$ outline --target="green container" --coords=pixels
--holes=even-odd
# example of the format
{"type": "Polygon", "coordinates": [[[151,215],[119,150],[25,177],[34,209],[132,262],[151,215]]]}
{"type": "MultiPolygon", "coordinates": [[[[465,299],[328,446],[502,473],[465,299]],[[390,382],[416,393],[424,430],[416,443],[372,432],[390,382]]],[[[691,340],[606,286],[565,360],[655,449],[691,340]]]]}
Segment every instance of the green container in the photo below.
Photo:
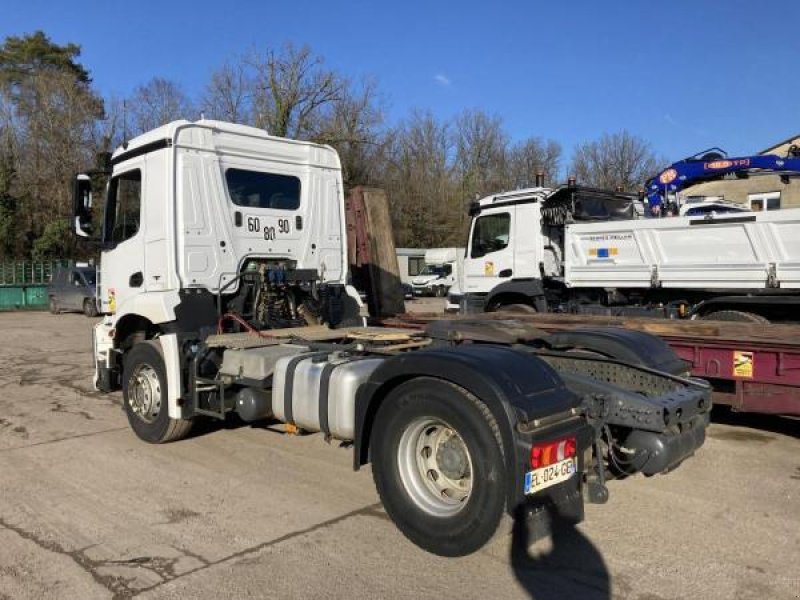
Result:
{"type": "Polygon", "coordinates": [[[47,308],[49,303],[47,292],[47,286],[54,270],[60,266],[70,266],[73,261],[15,261],[6,263],[0,263],[0,311],[23,310],[42,310],[47,308]]]}
{"type": "Polygon", "coordinates": [[[4,286],[0,287],[0,311],[21,310],[42,310],[48,308],[49,301],[47,293],[47,287],[43,285],[27,285],[25,286],[4,286]]]}

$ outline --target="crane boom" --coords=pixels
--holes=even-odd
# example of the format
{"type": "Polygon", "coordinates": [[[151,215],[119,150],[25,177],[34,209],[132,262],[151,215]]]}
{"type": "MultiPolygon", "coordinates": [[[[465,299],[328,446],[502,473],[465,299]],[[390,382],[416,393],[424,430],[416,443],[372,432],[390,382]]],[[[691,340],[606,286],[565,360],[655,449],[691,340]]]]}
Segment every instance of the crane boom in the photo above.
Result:
{"type": "Polygon", "coordinates": [[[677,192],[695,183],[722,178],[727,174],[745,175],[751,172],[778,172],[788,174],[800,175],[800,148],[791,145],[786,157],[771,154],[728,158],[723,151],[716,148],[674,163],[646,182],[646,191],[650,207],[663,204],[669,192],[677,192]]]}

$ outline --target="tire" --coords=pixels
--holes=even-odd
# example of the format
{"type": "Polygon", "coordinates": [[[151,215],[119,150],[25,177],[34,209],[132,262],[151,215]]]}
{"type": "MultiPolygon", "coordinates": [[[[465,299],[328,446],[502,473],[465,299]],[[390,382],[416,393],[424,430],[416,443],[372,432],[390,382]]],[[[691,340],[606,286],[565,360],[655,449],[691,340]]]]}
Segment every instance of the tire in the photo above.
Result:
{"type": "Polygon", "coordinates": [[[51,297],[49,303],[49,311],[50,313],[55,315],[60,313],[60,310],[56,301],[54,297],[51,297]]]}
{"type": "Polygon", "coordinates": [[[374,422],[371,446],[373,475],[378,493],[389,516],[408,539],[428,552],[449,557],[468,555],[482,547],[495,535],[506,510],[506,473],[498,425],[487,406],[464,389],[439,379],[420,377],[399,385],[383,401],[374,422]]]}
{"type": "Polygon", "coordinates": [[[710,320],[759,324],[770,324],[770,321],[766,318],[757,314],[749,312],[733,310],[721,310],[706,314],[701,317],[702,320],[710,320]]]}
{"type": "Polygon", "coordinates": [[[192,421],[185,419],[173,419],[169,417],[167,402],[168,392],[166,370],[160,345],[156,342],[148,340],[134,345],[124,356],[122,388],[125,411],[132,429],[140,439],[149,443],[165,443],[179,440],[185,437],[191,429],[192,421]]]}
{"type": "Polygon", "coordinates": [[[434,293],[435,297],[445,297],[446,295],[446,288],[443,286],[438,286],[434,289],[434,293]]]}
{"type": "Polygon", "coordinates": [[[89,298],[85,298],[83,304],[83,311],[86,317],[93,318],[98,316],[96,304],[93,299],[89,298]]]}
{"type": "Polygon", "coordinates": [[[501,305],[495,308],[493,312],[506,312],[520,314],[534,314],[538,312],[533,306],[527,304],[519,303],[515,303],[513,304],[501,305]]]}

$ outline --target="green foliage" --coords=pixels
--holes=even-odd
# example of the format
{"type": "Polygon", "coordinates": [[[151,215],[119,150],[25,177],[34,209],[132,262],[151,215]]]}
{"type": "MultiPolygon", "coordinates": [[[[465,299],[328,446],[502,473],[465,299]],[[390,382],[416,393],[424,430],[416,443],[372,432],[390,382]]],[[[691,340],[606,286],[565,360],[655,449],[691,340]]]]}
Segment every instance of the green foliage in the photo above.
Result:
{"type": "Polygon", "coordinates": [[[18,86],[31,76],[49,71],[66,72],[72,74],[78,82],[87,84],[91,81],[87,70],[75,60],[79,57],[81,51],[80,46],[72,43],[61,46],[52,42],[44,32],[38,31],[31,34],[19,37],[9,36],[0,48],[0,86],[18,86]]]}
{"type": "Polygon", "coordinates": [[[17,208],[17,199],[12,195],[11,190],[15,173],[11,151],[9,149],[0,154],[0,257],[13,257],[16,239],[15,220],[17,208]]]}
{"type": "Polygon", "coordinates": [[[72,251],[72,234],[70,226],[70,222],[66,219],[58,219],[47,223],[41,236],[33,244],[32,256],[34,260],[43,260],[62,259],[71,255],[72,251]]]}

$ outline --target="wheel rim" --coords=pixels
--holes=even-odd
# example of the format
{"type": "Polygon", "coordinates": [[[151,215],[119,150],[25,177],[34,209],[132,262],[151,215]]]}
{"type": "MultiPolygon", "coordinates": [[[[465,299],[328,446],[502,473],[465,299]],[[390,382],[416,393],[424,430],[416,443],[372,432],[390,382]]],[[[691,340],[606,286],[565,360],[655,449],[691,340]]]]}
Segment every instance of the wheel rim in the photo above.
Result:
{"type": "Polygon", "coordinates": [[[411,423],[402,434],[398,447],[398,464],[400,476],[411,499],[419,508],[438,517],[451,516],[464,508],[471,494],[473,482],[473,468],[470,454],[462,438],[451,426],[440,420],[432,418],[421,418],[411,423]]]}
{"type": "Polygon", "coordinates": [[[128,383],[128,400],[132,413],[146,423],[152,423],[157,418],[161,408],[162,398],[160,381],[154,368],[147,364],[141,364],[133,372],[128,383]]]}

